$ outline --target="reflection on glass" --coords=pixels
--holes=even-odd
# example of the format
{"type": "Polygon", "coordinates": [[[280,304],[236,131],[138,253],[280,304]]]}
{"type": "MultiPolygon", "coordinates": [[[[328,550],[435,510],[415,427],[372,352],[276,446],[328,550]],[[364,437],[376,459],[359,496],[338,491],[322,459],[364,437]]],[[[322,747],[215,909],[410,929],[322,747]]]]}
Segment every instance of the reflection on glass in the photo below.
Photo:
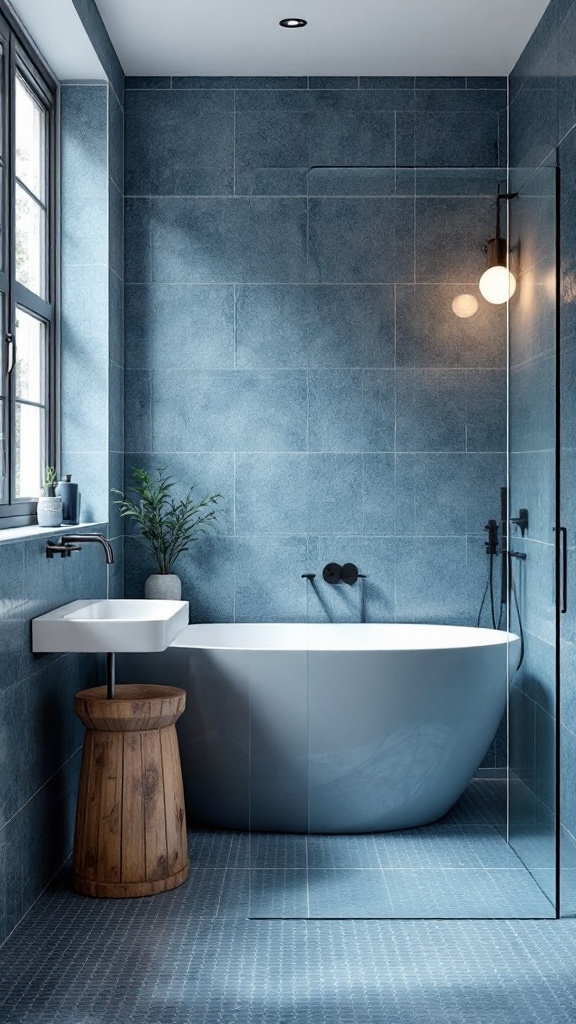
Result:
{"type": "Polygon", "coordinates": [[[18,183],[16,189],[16,277],[19,282],[38,295],[45,297],[45,222],[46,214],[44,210],[18,183]]]}
{"type": "Polygon", "coordinates": [[[15,411],[16,425],[16,495],[18,499],[27,498],[32,499],[37,497],[40,492],[44,461],[45,435],[45,410],[41,407],[24,404],[17,402],[15,411]]]}
{"type": "Polygon", "coordinates": [[[45,166],[45,154],[46,112],[18,74],[16,80],[16,176],[41,202],[45,202],[46,179],[45,166]]]}
{"type": "Polygon", "coordinates": [[[7,484],[6,471],[7,467],[5,445],[4,422],[5,411],[4,400],[0,397],[0,502],[7,500],[7,484]]]}
{"type": "Polygon", "coordinates": [[[45,327],[43,323],[19,308],[17,312],[16,355],[15,373],[16,377],[16,399],[24,399],[31,402],[41,403],[45,402],[45,327]]]}

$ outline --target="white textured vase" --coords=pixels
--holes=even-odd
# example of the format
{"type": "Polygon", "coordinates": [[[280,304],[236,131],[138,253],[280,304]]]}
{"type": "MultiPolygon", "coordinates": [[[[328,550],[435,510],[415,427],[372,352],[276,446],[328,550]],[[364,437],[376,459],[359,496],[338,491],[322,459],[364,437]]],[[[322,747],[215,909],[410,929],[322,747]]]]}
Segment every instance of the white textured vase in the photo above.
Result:
{"type": "Polygon", "coordinates": [[[152,574],[146,579],[144,591],[146,599],[161,600],[181,600],[182,587],[180,578],[175,574],[152,574]]]}
{"type": "Polygon", "coordinates": [[[62,525],[62,498],[54,496],[42,496],[38,498],[37,509],[37,518],[39,527],[53,527],[62,525]]]}

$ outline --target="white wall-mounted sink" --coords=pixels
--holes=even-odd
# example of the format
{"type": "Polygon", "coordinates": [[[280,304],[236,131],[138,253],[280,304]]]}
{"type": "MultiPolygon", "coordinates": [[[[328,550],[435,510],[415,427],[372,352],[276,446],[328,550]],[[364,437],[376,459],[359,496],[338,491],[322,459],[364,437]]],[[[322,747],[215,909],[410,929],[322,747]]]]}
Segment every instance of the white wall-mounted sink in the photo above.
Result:
{"type": "Polygon", "coordinates": [[[58,652],[88,652],[99,653],[152,652],[165,650],[189,623],[189,603],[184,601],[155,600],[80,600],[60,607],[32,620],[32,649],[35,653],[58,652]]]}

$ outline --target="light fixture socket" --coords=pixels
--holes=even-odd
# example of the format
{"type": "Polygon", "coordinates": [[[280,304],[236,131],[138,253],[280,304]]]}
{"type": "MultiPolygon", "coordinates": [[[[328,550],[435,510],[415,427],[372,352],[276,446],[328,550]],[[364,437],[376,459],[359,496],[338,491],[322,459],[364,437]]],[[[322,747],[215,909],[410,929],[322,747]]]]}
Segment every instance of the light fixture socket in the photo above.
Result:
{"type": "Polygon", "coordinates": [[[498,236],[489,240],[487,244],[487,269],[497,266],[507,267],[507,244],[504,238],[498,236]]]}

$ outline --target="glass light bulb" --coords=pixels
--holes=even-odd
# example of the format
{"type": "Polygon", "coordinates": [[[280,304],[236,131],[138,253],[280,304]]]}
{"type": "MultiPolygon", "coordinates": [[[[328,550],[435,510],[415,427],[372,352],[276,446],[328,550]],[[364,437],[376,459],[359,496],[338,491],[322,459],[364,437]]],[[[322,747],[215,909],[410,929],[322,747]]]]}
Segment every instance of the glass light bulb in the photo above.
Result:
{"type": "Polygon", "coordinates": [[[475,296],[467,293],[463,293],[455,297],[452,303],[453,312],[460,318],[468,318],[474,315],[478,309],[478,302],[475,296]]]}
{"type": "Polygon", "coordinates": [[[516,280],[513,274],[504,266],[493,266],[484,272],[479,283],[480,292],[487,301],[493,304],[501,304],[505,302],[514,295],[516,288],[516,280]]]}

